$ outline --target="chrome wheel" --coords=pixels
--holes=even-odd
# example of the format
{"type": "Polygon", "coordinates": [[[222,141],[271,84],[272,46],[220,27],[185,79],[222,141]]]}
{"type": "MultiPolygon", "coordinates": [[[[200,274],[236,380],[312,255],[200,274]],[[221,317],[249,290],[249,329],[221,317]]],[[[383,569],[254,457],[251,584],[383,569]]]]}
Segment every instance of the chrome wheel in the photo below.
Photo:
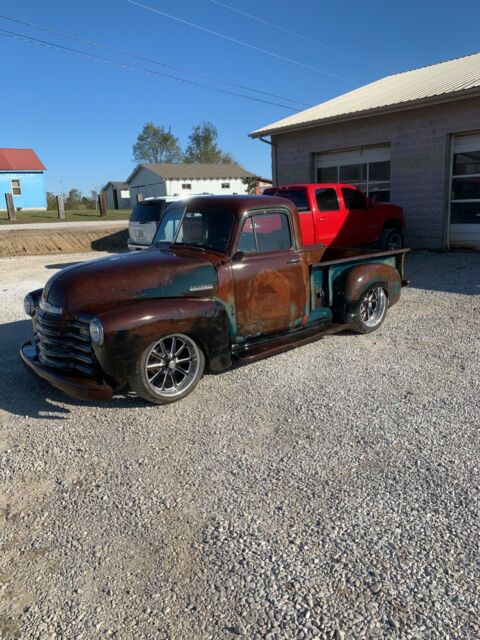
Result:
{"type": "Polygon", "coordinates": [[[174,398],[185,393],[196,381],[201,371],[202,360],[200,350],[194,340],[183,334],[172,334],[159,340],[151,347],[145,360],[144,372],[147,383],[153,393],[161,398],[174,398]]]}
{"type": "Polygon", "coordinates": [[[385,315],[387,306],[387,297],[384,290],[381,286],[376,286],[366,291],[360,303],[360,319],[364,326],[372,329],[381,323],[385,315]]]}

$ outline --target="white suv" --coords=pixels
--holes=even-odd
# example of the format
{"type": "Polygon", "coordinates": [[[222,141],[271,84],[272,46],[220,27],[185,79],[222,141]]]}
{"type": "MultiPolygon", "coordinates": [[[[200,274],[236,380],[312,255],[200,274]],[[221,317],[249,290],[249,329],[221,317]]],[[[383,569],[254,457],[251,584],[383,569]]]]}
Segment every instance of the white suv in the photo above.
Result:
{"type": "Polygon", "coordinates": [[[152,242],[166,207],[169,203],[187,200],[193,196],[197,197],[200,195],[212,195],[205,193],[200,194],[190,194],[187,196],[168,196],[147,198],[137,203],[133,209],[129,221],[129,229],[128,248],[133,251],[148,249],[152,242]]]}

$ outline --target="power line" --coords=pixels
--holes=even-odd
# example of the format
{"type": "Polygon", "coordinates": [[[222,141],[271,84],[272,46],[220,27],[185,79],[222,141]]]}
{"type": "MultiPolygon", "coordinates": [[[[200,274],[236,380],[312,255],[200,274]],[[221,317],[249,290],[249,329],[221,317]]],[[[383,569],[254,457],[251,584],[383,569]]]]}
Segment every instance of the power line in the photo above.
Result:
{"type": "Polygon", "coordinates": [[[129,57],[142,61],[157,65],[208,80],[275,98],[305,106],[311,106],[301,101],[289,98],[244,85],[223,80],[206,75],[197,73],[180,67],[168,64],[119,49],[104,45],[95,41],[42,26],[10,16],[0,14],[0,18],[39,30],[102,49],[111,52],[129,57]]]}
{"type": "Polygon", "coordinates": [[[355,84],[352,80],[326,71],[319,68],[281,55],[226,35],[212,30],[192,22],[185,20],[173,15],[137,1],[133,0],[125,0],[131,4],[140,7],[144,9],[164,16],[176,21],[200,30],[215,36],[240,45],[276,58],[323,74],[346,82],[351,84],[355,84]]]}
{"type": "Polygon", "coordinates": [[[212,3],[236,13],[242,15],[271,27],[289,34],[324,48],[357,60],[363,63],[370,64],[367,60],[319,41],[297,32],[268,21],[258,16],[253,15],[239,9],[223,3],[218,0],[210,0],[212,3]]]}
{"type": "Polygon", "coordinates": [[[292,107],[256,97],[243,94],[186,79],[180,77],[125,63],[102,57],[76,49],[68,47],[15,32],[0,28],[0,35],[63,52],[67,52],[73,55],[115,66],[125,69],[159,77],[202,88],[252,101],[271,105],[292,111],[297,111],[292,107]]]}

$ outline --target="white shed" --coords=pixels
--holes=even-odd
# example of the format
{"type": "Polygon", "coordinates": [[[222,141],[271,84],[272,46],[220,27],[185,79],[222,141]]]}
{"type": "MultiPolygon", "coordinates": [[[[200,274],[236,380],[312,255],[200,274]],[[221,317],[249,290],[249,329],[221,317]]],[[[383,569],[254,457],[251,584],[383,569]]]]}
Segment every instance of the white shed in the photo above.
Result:
{"type": "Polygon", "coordinates": [[[144,198],[151,197],[185,195],[207,193],[216,195],[227,194],[247,194],[247,187],[242,183],[242,178],[255,176],[238,165],[230,164],[199,164],[187,163],[171,164],[163,163],[161,164],[140,164],[126,180],[130,192],[132,207],[136,202],[138,195],[144,198]]]}

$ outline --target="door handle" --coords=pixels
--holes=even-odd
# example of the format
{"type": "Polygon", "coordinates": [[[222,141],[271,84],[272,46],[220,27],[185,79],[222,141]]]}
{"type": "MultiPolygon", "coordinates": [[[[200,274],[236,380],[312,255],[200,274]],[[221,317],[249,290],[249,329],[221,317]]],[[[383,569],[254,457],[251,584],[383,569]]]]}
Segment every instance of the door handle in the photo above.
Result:
{"type": "Polygon", "coordinates": [[[300,263],[300,258],[296,257],[298,258],[293,258],[286,261],[287,265],[288,264],[300,263]]]}
{"type": "Polygon", "coordinates": [[[319,216],[318,221],[321,222],[327,221],[327,218],[325,217],[320,217],[319,216]]]}

